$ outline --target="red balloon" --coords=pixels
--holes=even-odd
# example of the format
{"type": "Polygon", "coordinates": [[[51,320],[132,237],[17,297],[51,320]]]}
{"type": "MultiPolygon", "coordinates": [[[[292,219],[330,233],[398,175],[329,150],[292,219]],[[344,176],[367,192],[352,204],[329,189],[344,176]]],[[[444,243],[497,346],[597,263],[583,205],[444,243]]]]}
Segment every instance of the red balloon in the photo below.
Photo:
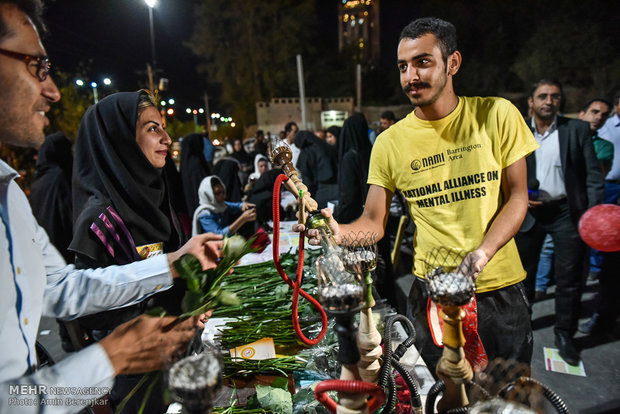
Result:
{"type": "Polygon", "coordinates": [[[595,249],[604,252],[611,252],[620,251],[620,206],[613,204],[601,204],[588,209],[581,217],[579,223],[579,234],[586,244],[595,249]]]}

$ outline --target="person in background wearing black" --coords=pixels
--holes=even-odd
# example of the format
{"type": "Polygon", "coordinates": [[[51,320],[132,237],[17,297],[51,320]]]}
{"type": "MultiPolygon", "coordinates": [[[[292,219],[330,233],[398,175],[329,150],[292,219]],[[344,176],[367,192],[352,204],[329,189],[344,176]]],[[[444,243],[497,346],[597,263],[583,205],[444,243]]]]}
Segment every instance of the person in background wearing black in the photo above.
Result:
{"type": "Polygon", "coordinates": [[[73,164],[72,143],[62,132],[57,132],[46,137],[45,141],[39,150],[34,177],[31,187],[30,202],[34,215],[39,223],[46,231],[52,243],[68,263],[73,263],[73,255],[67,249],[73,237],[72,224],[73,220],[72,211],[71,177],[73,164]]]}
{"type": "Polygon", "coordinates": [[[259,154],[262,155],[267,155],[268,145],[263,130],[257,130],[254,144],[254,148],[253,155],[255,156],[259,154]]]}
{"type": "Polygon", "coordinates": [[[317,202],[319,209],[325,208],[328,202],[338,199],[337,164],[337,153],[334,148],[319,138],[313,133],[309,131],[300,131],[295,135],[294,144],[300,149],[300,153],[297,163],[297,169],[303,177],[303,182],[307,186],[312,198],[317,202]]]}
{"type": "Polygon", "coordinates": [[[540,147],[526,158],[527,170],[527,185],[530,190],[538,190],[540,198],[531,198],[528,203],[528,211],[521,227],[515,238],[522,262],[527,274],[524,284],[530,300],[534,298],[535,280],[541,248],[547,234],[551,235],[555,249],[554,261],[556,282],[555,301],[555,343],[562,358],[571,365],[577,365],[581,357],[573,342],[573,337],[576,332],[581,304],[581,295],[588,265],[589,250],[580,237],[577,228],[579,219],[586,210],[603,201],[603,179],[592,141],[589,125],[583,121],[564,118],[558,114],[563,97],[561,85],[557,81],[543,79],[535,84],[528,99],[533,117],[527,121],[540,147]]]}
{"type": "Polygon", "coordinates": [[[187,213],[188,217],[192,217],[193,213],[198,206],[199,202],[198,197],[198,189],[201,182],[206,176],[211,175],[213,170],[212,157],[210,162],[205,155],[205,150],[212,155],[212,149],[213,145],[207,137],[197,133],[192,133],[183,138],[181,142],[181,161],[180,169],[187,213]]]}

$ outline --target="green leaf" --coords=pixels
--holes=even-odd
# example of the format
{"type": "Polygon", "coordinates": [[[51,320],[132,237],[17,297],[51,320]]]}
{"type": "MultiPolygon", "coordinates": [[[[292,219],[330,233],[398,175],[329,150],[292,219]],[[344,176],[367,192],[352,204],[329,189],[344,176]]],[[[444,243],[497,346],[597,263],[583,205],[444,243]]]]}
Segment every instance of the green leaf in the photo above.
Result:
{"type": "Polygon", "coordinates": [[[284,283],[276,287],[275,292],[276,299],[282,299],[287,298],[289,294],[288,293],[289,289],[288,285],[284,283]]]}
{"type": "Polygon", "coordinates": [[[224,306],[236,306],[240,304],[241,302],[239,298],[235,293],[224,290],[221,290],[218,297],[218,304],[220,304],[224,306]]]}
{"type": "Polygon", "coordinates": [[[284,414],[292,414],[293,407],[291,394],[286,390],[279,388],[275,388],[267,386],[256,385],[256,394],[258,402],[261,408],[269,409],[275,413],[284,414]]]}
{"type": "Polygon", "coordinates": [[[184,296],[181,303],[181,308],[184,313],[191,312],[198,308],[200,308],[203,304],[203,295],[201,291],[187,291],[184,296]]]}
{"type": "Polygon", "coordinates": [[[198,291],[200,287],[203,276],[204,278],[201,264],[195,256],[190,254],[185,254],[180,259],[173,263],[175,269],[181,278],[185,279],[188,291],[198,291]]]}
{"type": "Polygon", "coordinates": [[[285,390],[288,391],[288,378],[281,377],[277,377],[272,383],[271,386],[275,388],[280,388],[285,390]]]}

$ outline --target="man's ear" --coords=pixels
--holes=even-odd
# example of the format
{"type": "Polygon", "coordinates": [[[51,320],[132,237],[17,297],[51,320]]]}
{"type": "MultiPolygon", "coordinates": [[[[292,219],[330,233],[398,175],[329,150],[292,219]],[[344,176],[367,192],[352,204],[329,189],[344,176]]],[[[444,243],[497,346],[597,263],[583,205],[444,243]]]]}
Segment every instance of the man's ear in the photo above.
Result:
{"type": "Polygon", "coordinates": [[[447,60],[447,74],[454,76],[458,71],[461,65],[462,61],[462,57],[461,53],[457,50],[450,55],[447,60]]]}

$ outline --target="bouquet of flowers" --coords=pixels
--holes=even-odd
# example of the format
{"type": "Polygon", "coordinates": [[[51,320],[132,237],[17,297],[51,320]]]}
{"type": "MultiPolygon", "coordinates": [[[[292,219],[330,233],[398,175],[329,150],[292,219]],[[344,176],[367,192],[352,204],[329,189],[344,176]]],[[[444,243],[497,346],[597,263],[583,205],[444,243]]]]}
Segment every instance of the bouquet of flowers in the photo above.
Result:
{"type": "MultiPolygon", "coordinates": [[[[261,230],[246,241],[242,236],[236,235],[224,239],[223,256],[221,260],[215,268],[204,271],[195,255],[188,254],[184,255],[173,264],[180,277],[184,279],[187,286],[187,290],[182,300],[181,306],[182,312],[180,319],[202,314],[220,305],[229,306],[239,305],[239,300],[236,294],[222,288],[221,283],[223,279],[239,261],[242,257],[249,253],[260,253],[270,244],[269,235],[261,230]]],[[[163,309],[157,308],[152,314],[164,315],[163,309]]]]}

